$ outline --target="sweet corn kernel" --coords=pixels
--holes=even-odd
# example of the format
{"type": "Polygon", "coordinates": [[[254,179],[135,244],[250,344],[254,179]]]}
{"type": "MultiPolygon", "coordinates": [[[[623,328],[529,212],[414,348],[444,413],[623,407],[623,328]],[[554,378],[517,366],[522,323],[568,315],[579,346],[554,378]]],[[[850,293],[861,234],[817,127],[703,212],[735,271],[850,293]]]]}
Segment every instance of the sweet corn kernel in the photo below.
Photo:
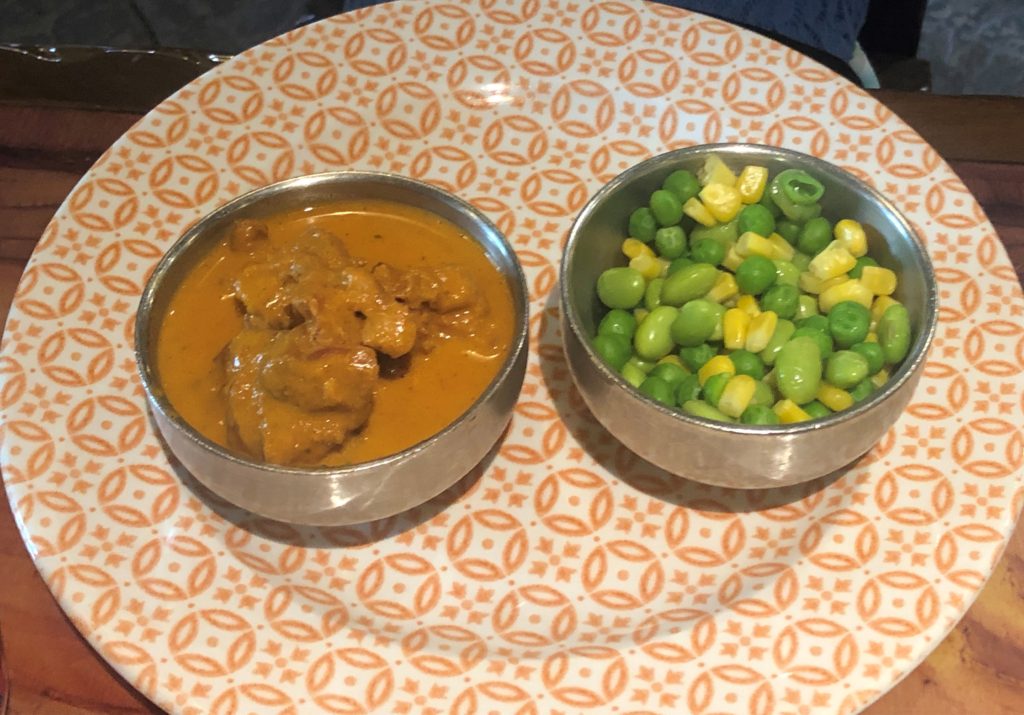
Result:
{"type": "Polygon", "coordinates": [[[716,219],[704,204],[696,197],[692,197],[683,204],[683,213],[688,216],[700,224],[708,227],[713,226],[717,223],[716,219]]]}
{"type": "Polygon", "coordinates": [[[719,184],[732,187],[736,184],[736,176],[718,155],[712,154],[707,157],[703,166],[698,171],[697,176],[698,180],[703,187],[712,184],[719,184]]]}
{"type": "Polygon", "coordinates": [[[775,248],[769,239],[751,231],[747,231],[740,236],[736,245],[736,252],[741,256],[745,258],[754,255],[760,256],[771,259],[775,258],[775,248]]]}
{"type": "Polygon", "coordinates": [[[892,294],[895,290],[897,283],[897,278],[895,272],[887,268],[872,266],[865,266],[862,270],[860,280],[875,296],[887,296],[892,294]]]}
{"type": "Polygon", "coordinates": [[[684,365],[678,355],[673,354],[669,354],[659,359],[656,364],[669,363],[673,364],[681,368],[688,373],[690,372],[688,368],[684,365]]]}
{"type": "Polygon", "coordinates": [[[767,184],[768,174],[768,169],[765,167],[749,165],[743,168],[737,180],[736,187],[740,194],[741,201],[746,204],[757,203],[762,197],[767,184]]]}
{"type": "Polygon", "coordinates": [[[752,318],[748,328],[745,349],[751,352],[758,353],[765,349],[774,334],[778,324],[778,317],[775,312],[769,310],[761,313],[752,318]]]}
{"type": "Polygon", "coordinates": [[[798,405],[791,400],[787,399],[782,399],[773,405],[773,410],[780,420],[784,424],[806,421],[810,419],[810,415],[806,412],[798,405]]]}
{"type": "Polygon", "coordinates": [[[827,280],[822,281],[809,271],[806,271],[800,274],[798,281],[798,287],[806,293],[819,294],[831,287],[840,284],[850,279],[846,273],[827,280]]]}
{"type": "Polygon", "coordinates": [[[753,318],[760,314],[762,312],[756,299],[753,295],[743,294],[738,297],[736,303],[736,307],[742,310],[753,318]]]}
{"type": "Polygon", "coordinates": [[[734,272],[745,258],[737,252],[735,243],[730,243],[726,255],[721,264],[724,267],[734,272]]]}
{"type": "Polygon", "coordinates": [[[881,388],[888,380],[890,376],[888,369],[884,368],[869,378],[876,388],[881,388]]]}
{"type": "Polygon", "coordinates": [[[871,308],[873,296],[870,291],[855,279],[849,279],[842,283],[831,287],[821,292],[819,296],[819,306],[822,312],[827,314],[836,304],[846,301],[858,302],[867,308],[871,308]]]}
{"type": "Polygon", "coordinates": [[[739,294],[739,289],[733,274],[726,271],[721,271],[718,276],[716,282],[709,292],[705,296],[706,299],[723,304],[727,301],[739,294]]]}
{"type": "Polygon", "coordinates": [[[725,355],[717,355],[708,360],[698,371],[698,381],[703,386],[708,379],[714,375],[724,372],[730,375],[735,375],[735,366],[731,359],[725,355]]]}
{"type": "Polygon", "coordinates": [[[811,260],[807,269],[822,281],[847,273],[856,266],[856,258],[838,241],[833,241],[811,260]]]}
{"type": "Polygon", "coordinates": [[[662,270],[661,262],[653,255],[642,254],[632,258],[629,262],[629,267],[638,271],[648,281],[658,278],[661,274],[662,270]]]}
{"type": "Polygon", "coordinates": [[[749,375],[742,374],[731,377],[727,383],[719,399],[718,409],[731,417],[739,418],[749,405],[754,395],[757,385],[757,381],[749,375]]]}
{"type": "Polygon", "coordinates": [[[650,311],[645,308],[633,308],[633,315],[636,320],[638,324],[642,322],[646,318],[650,311]]]}
{"type": "Polygon", "coordinates": [[[851,254],[855,257],[859,257],[864,256],[867,252],[867,241],[865,231],[860,223],[851,219],[842,219],[836,223],[833,229],[833,237],[851,254]]]}
{"type": "Polygon", "coordinates": [[[733,220],[738,214],[742,206],[739,192],[732,186],[719,183],[711,183],[704,187],[699,194],[700,199],[716,220],[723,223],[733,220]]]}
{"type": "Polygon", "coordinates": [[[773,259],[776,260],[790,261],[793,257],[795,253],[795,248],[778,233],[773,233],[768,238],[773,248],[774,252],[773,259]]]}
{"type": "Polygon", "coordinates": [[[864,340],[864,342],[874,343],[878,343],[878,337],[876,332],[869,330],[869,331],[864,340]]]}
{"type": "Polygon", "coordinates": [[[726,311],[723,317],[723,336],[724,344],[727,349],[734,350],[743,348],[746,344],[748,329],[752,320],[751,316],[742,310],[737,308],[733,308],[726,311]]]}
{"type": "Polygon", "coordinates": [[[875,299],[870,307],[871,313],[870,330],[874,331],[878,322],[887,309],[891,306],[899,302],[888,296],[880,296],[875,299]]]}
{"type": "Polygon", "coordinates": [[[815,396],[820,402],[833,411],[839,411],[849,408],[854,402],[853,397],[847,391],[825,382],[821,382],[815,396]]]}
{"type": "Polygon", "coordinates": [[[623,253],[627,258],[632,259],[642,255],[648,255],[655,258],[655,254],[651,247],[639,240],[634,238],[628,238],[623,241],[621,249],[623,253]]]}

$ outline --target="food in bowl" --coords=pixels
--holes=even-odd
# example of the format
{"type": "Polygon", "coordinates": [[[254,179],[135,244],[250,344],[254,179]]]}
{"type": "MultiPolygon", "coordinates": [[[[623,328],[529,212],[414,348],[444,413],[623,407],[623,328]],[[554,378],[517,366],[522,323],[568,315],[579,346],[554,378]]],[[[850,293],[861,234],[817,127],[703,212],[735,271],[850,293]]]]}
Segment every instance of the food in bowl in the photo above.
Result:
{"type": "Polygon", "coordinates": [[[669,173],[643,206],[622,217],[622,252],[629,264],[606,268],[596,280],[596,294],[605,309],[592,340],[595,351],[632,386],[656,402],[708,420],[764,426],[809,421],[849,408],[883,386],[908,353],[913,338],[907,308],[892,296],[898,287],[897,273],[871,257],[865,228],[853,218],[822,215],[825,187],[811,172],[790,166],[770,175],[768,167],[756,164],[731,165],[712,152],[697,172],[679,168],[669,173]]]}
{"type": "Polygon", "coordinates": [[[465,412],[494,378],[507,355],[513,336],[513,304],[506,282],[480,246],[455,225],[424,209],[382,199],[343,199],[251,219],[237,219],[181,280],[158,329],[156,362],[166,396],[184,420],[210,440],[243,455],[270,464],[337,466],[368,461],[397,453],[437,433],[465,412]]]}

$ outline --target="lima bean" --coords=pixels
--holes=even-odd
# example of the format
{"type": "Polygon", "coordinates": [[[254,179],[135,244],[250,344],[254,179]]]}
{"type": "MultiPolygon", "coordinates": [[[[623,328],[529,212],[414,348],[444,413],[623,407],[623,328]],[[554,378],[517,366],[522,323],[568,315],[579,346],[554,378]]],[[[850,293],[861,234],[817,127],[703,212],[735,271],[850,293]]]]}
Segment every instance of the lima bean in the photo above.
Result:
{"type": "Polygon", "coordinates": [[[663,305],[679,307],[691,300],[705,296],[714,285],[720,272],[713,266],[706,263],[694,263],[680,269],[666,278],[661,290],[661,300],[663,305]]]}
{"type": "Polygon", "coordinates": [[[639,325],[634,336],[634,345],[637,355],[646,360],[656,361],[672,352],[674,345],[671,335],[671,327],[679,312],[678,308],[668,305],[661,305],[651,310],[639,325]]]}
{"type": "Polygon", "coordinates": [[[779,352],[776,358],[774,371],[779,391],[785,397],[798,404],[805,404],[813,399],[820,385],[822,374],[822,359],[818,343],[811,336],[799,336],[791,339],[779,352]]]}

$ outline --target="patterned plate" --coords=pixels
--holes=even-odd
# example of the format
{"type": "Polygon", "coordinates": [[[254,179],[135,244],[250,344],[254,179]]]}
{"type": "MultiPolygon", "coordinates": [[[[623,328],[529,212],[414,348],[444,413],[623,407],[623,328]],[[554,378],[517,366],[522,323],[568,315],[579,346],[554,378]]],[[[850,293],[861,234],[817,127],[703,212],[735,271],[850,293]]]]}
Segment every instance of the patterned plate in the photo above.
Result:
{"type": "Polygon", "coordinates": [[[999,557],[1023,498],[1024,301],[1013,269],[979,206],[934,150],[888,110],[820,65],[753,34],[688,12],[634,2],[577,3],[558,0],[481,0],[448,4],[404,0],[310,25],[246,52],[176,93],[120,139],[76,187],[48,227],[23,279],[6,329],[2,358],[3,474],[25,542],[57,600],[101,655],[148,697],[175,713],[622,713],[850,713],[860,709],[910,671],[962,616],[999,557]],[[530,371],[510,430],[489,461],[440,498],[408,514],[356,528],[298,529],[251,517],[214,500],[169,460],[149,420],[130,352],[134,310],[142,284],[160,255],[191,221],[240,192],[287,176],[342,167],[381,169],[426,179],[471,200],[495,220],[515,244],[529,277],[533,313],[530,371]],[[767,493],[738,493],[680,482],[634,459],[592,421],[568,379],[557,335],[556,264],[572,216],[604,181],[646,156],[696,142],[763,141],[813,153],[855,172],[894,200],[925,236],[941,282],[941,324],[924,378],[906,414],[862,463],[834,481],[767,493]]]}

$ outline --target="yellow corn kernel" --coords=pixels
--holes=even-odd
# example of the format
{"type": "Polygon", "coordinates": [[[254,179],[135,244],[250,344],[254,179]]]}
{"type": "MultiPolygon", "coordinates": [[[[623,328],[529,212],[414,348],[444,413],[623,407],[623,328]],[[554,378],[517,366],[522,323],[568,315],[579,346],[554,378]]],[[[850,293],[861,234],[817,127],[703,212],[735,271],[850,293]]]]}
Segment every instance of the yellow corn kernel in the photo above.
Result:
{"type": "Polygon", "coordinates": [[[736,176],[718,155],[712,154],[707,157],[703,166],[698,171],[697,176],[698,180],[703,187],[712,184],[719,184],[732,187],[736,184],[736,176]]]}
{"type": "Polygon", "coordinates": [[[751,316],[740,309],[736,308],[731,308],[724,313],[723,320],[723,338],[724,344],[727,349],[734,350],[743,348],[746,343],[748,329],[751,322],[751,316]]]}
{"type": "Polygon", "coordinates": [[[704,204],[696,197],[692,197],[683,204],[683,213],[688,216],[700,224],[708,227],[713,226],[717,223],[716,219],[704,204]]]}
{"type": "Polygon", "coordinates": [[[840,284],[850,279],[846,273],[827,280],[821,280],[808,270],[800,274],[798,281],[798,287],[806,293],[819,294],[831,287],[840,284]]]}
{"type": "Polygon", "coordinates": [[[778,324],[778,317],[775,312],[770,310],[763,312],[752,318],[748,328],[746,342],[743,347],[750,352],[758,353],[765,349],[774,334],[778,324]]]}
{"type": "Polygon", "coordinates": [[[881,388],[888,380],[890,376],[888,369],[883,368],[874,375],[869,378],[876,388],[881,388]]]}
{"type": "Polygon", "coordinates": [[[773,405],[773,410],[780,420],[784,424],[806,421],[811,419],[809,414],[804,411],[801,407],[789,399],[782,399],[773,405]]]}
{"type": "Polygon", "coordinates": [[[736,244],[736,250],[739,255],[745,258],[754,255],[762,256],[771,259],[775,257],[775,248],[769,239],[750,231],[746,231],[740,236],[736,244]]]}
{"type": "Polygon", "coordinates": [[[810,261],[808,270],[821,280],[826,280],[847,273],[856,266],[856,258],[838,241],[833,241],[810,261]]]}
{"type": "Polygon", "coordinates": [[[724,267],[734,272],[745,258],[737,252],[735,243],[731,243],[728,248],[726,255],[721,264],[724,267]]]}
{"type": "Polygon", "coordinates": [[[762,197],[767,184],[768,170],[766,167],[749,165],[744,167],[739,176],[736,183],[736,187],[740,194],[741,201],[746,204],[757,203],[762,197]]]}
{"type": "Polygon", "coordinates": [[[871,305],[871,318],[869,326],[869,330],[873,332],[876,328],[878,322],[887,309],[891,306],[899,302],[888,296],[880,296],[875,299],[871,305]]]}
{"type": "Polygon", "coordinates": [[[842,219],[836,223],[833,229],[833,236],[847,251],[855,257],[859,257],[864,256],[867,252],[867,241],[865,231],[860,223],[851,219],[842,219]]]}
{"type": "Polygon", "coordinates": [[[639,325],[647,316],[650,312],[645,308],[633,308],[633,315],[639,325]]]}
{"type": "Polygon", "coordinates": [[[895,290],[897,283],[897,278],[895,272],[887,268],[872,266],[865,266],[862,270],[860,280],[875,296],[887,296],[892,294],[895,290]]]}
{"type": "Polygon", "coordinates": [[[660,276],[661,270],[661,265],[657,258],[652,255],[641,254],[633,258],[629,261],[629,267],[634,269],[641,273],[646,280],[650,281],[660,276]]]}
{"type": "Polygon", "coordinates": [[[632,259],[642,255],[648,255],[654,258],[655,254],[651,247],[639,240],[634,238],[628,238],[623,241],[621,249],[623,253],[627,258],[632,259]]]}
{"type": "Polygon", "coordinates": [[[793,257],[795,253],[795,248],[778,233],[773,233],[767,238],[773,247],[774,253],[771,257],[775,260],[779,260],[790,261],[793,257]]]}
{"type": "Polygon", "coordinates": [[[819,307],[822,312],[827,314],[836,304],[846,301],[858,302],[867,308],[871,308],[873,296],[870,291],[855,279],[849,279],[842,283],[831,287],[821,292],[819,296],[819,307]]]}
{"type": "Polygon", "coordinates": [[[688,373],[690,372],[688,368],[684,365],[678,355],[674,354],[669,354],[659,359],[656,364],[669,363],[673,364],[681,368],[688,373]]]}
{"type": "Polygon", "coordinates": [[[870,329],[865,337],[864,342],[871,343],[878,343],[878,338],[877,333],[871,330],[870,329]]]}
{"type": "Polygon", "coordinates": [[[739,289],[733,274],[726,271],[720,271],[716,282],[709,292],[705,296],[706,299],[722,304],[739,294],[739,289]]]}
{"type": "Polygon", "coordinates": [[[848,391],[839,388],[826,382],[822,382],[819,387],[815,396],[820,402],[833,411],[839,411],[849,408],[854,402],[853,398],[848,391]]]}
{"type": "Polygon", "coordinates": [[[720,373],[726,373],[730,375],[735,375],[735,366],[731,359],[725,355],[717,355],[708,360],[698,371],[698,381],[703,386],[706,381],[713,376],[720,373]]]}
{"type": "Polygon", "coordinates": [[[700,199],[716,220],[723,223],[733,220],[738,214],[742,206],[738,191],[732,186],[719,183],[712,183],[704,187],[699,194],[700,199]]]}
{"type": "Polygon", "coordinates": [[[742,310],[753,318],[762,313],[756,298],[753,295],[743,294],[738,297],[736,303],[736,307],[742,310]]]}
{"type": "Polygon", "coordinates": [[[726,384],[718,402],[718,409],[731,417],[739,418],[749,405],[757,386],[757,381],[749,375],[742,374],[731,377],[726,384]]]}

